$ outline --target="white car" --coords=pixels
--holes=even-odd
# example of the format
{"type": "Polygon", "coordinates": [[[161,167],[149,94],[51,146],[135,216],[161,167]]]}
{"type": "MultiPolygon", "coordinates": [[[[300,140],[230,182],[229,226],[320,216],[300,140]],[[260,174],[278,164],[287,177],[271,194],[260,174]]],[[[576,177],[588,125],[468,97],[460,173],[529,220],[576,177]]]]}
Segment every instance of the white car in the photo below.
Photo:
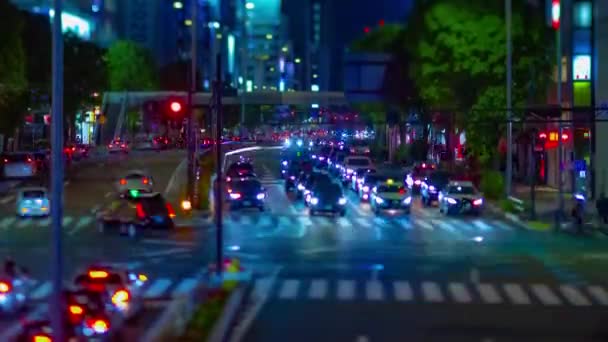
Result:
{"type": "Polygon", "coordinates": [[[349,156],[344,159],[341,177],[343,182],[351,181],[353,173],[358,169],[366,168],[367,169],[373,169],[375,168],[370,158],[363,156],[349,156]]]}
{"type": "Polygon", "coordinates": [[[17,215],[21,217],[42,217],[50,215],[50,201],[47,189],[40,187],[32,187],[30,188],[24,188],[19,190],[17,194],[16,207],[17,215]]]}
{"type": "Polygon", "coordinates": [[[441,213],[447,214],[467,214],[480,215],[482,211],[484,202],[483,196],[481,195],[470,181],[452,181],[438,194],[439,209],[441,213]]]}
{"type": "Polygon", "coordinates": [[[29,178],[37,176],[37,163],[32,154],[26,153],[11,153],[2,155],[0,161],[2,165],[3,173],[5,178],[29,178]]]}
{"type": "Polygon", "coordinates": [[[143,171],[139,170],[133,170],[128,172],[128,174],[118,180],[117,187],[118,193],[123,194],[130,190],[140,190],[146,192],[152,192],[154,187],[154,182],[153,178],[143,171]]]}
{"type": "Polygon", "coordinates": [[[108,152],[111,153],[128,153],[129,147],[128,141],[124,141],[119,139],[115,139],[109,143],[108,148],[108,152]]]}

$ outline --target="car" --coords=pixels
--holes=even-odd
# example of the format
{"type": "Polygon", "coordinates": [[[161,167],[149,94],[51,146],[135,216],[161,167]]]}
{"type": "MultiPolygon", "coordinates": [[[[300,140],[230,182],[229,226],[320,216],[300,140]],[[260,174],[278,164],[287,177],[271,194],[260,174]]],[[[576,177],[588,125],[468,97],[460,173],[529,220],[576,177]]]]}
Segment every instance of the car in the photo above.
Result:
{"type": "Polygon", "coordinates": [[[421,183],[420,188],[421,201],[424,206],[429,206],[438,201],[438,197],[439,191],[445,187],[449,182],[452,175],[450,172],[437,170],[432,172],[426,177],[425,177],[421,183]]]}
{"type": "Polygon", "coordinates": [[[372,189],[380,182],[385,182],[389,177],[385,175],[376,173],[368,173],[364,175],[364,176],[360,184],[358,193],[360,201],[364,202],[368,202],[370,198],[370,194],[372,189]]]}
{"type": "Polygon", "coordinates": [[[320,148],[317,153],[312,155],[312,157],[315,161],[315,166],[320,169],[327,169],[328,164],[328,160],[333,150],[333,148],[334,147],[325,145],[320,148]]]}
{"type": "Polygon", "coordinates": [[[345,159],[348,155],[347,153],[343,151],[335,150],[335,151],[328,161],[328,169],[331,174],[335,175],[339,175],[342,169],[343,163],[345,159]]]}
{"type": "Polygon", "coordinates": [[[298,199],[305,199],[305,203],[311,189],[316,182],[332,183],[330,176],[326,173],[321,172],[317,171],[312,171],[314,172],[306,173],[302,172],[299,179],[298,178],[296,197],[298,199]]]}
{"type": "Polygon", "coordinates": [[[154,179],[145,172],[141,170],[130,170],[125,176],[120,178],[117,182],[116,187],[118,193],[122,195],[126,194],[130,190],[140,190],[143,192],[152,192],[154,187],[154,179]]]}
{"type": "Polygon", "coordinates": [[[351,154],[356,155],[369,155],[370,151],[369,142],[365,140],[353,140],[353,141],[349,143],[349,150],[351,154]]]}
{"type": "Polygon", "coordinates": [[[139,229],[157,229],[170,230],[175,227],[173,220],[176,215],[174,210],[170,203],[166,202],[162,195],[158,192],[152,193],[143,193],[138,190],[129,190],[125,198],[115,201],[107,208],[98,214],[98,230],[103,233],[110,228],[118,227],[120,233],[125,234],[132,238],[137,237],[139,229]]]}
{"type": "Polygon", "coordinates": [[[73,283],[76,288],[100,293],[108,296],[110,300],[110,305],[117,315],[123,319],[128,320],[132,319],[142,312],[144,308],[144,293],[149,283],[148,276],[145,274],[132,269],[99,263],[88,266],[75,274],[73,283]]]}
{"type": "Polygon", "coordinates": [[[231,182],[234,177],[234,179],[245,178],[257,178],[256,173],[255,175],[253,165],[249,162],[243,162],[239,161],[231,164],[225,172],[225,176],[226,182],[231,182]]]}
{"type": "Polygon", "coordinates": [[[316,184],[310,192],[310,198],[308,202],[309,214],[313,216],[318,213],[322,213],[327,212],[337,214],[343,217],[346,215],[346,206],[347,200],[343,193],[342,188],[337,184],[334,183],[330,184],[316,184]]]}
{"type": "Polygon", "coordinates": [[[370,174],[374,174],[377,172],[375,168],[359,168],[355,169],[351,176],[350,186],[353,191],[358,192],[359,192],[359,188],[362,183],[365,176],[366,175],[372,173],[370,174]]]}
{"type": "Polygon", "coordinates": [[[370,203],[373,212],[378,215],[387,210],[392,211],[401,211],[407,214],[410,213],[412,198],[410,194],[402,182],[394,181],[391,177],[384,182],[380,182],[371,190],[370,203]]]}
{"type": "Polygon", "coordinates": [[[440,192],[438,196],[439,208],[440,213],[447,215],[454,214],[467,214],[480,215],[483,209],[484,200],[482,195],[476,189],[472,182],[468,181],[450,181],[440,192]]]}
{"type": "Polygon", "coordinates": [[[47,189],[42,187],[26,187],[18,190],[16,198],[16,212],[19,217],[47,217],[50,213],[50,201],[47,189]]]}
{"type": "Polygon", "coordinates": [[[344,159],[344,164],[341,168],[341,178],[342,182],[346,182],[351,181],[352,175],[355,171],[355,169],[359,169],[363,168],[370,169],[374,168],[373,164],[370,158],[365,156],[349,156],[344,159]]]}
{"type": "Polygon", "coordinates": [[[436,168],[434,164],[424,163],[418,164],[420,165],[415,165],[405,177],[405,183],[408,187],[413,193],[419,193],[422,182],[429,174],[433,172],[436,168]]]}
{"type": "Polygon", "coordinates": [[[117,138],[113,140],[108,144],[108,152],[111,153],[128,153],[129,151],[129,146],[128,142],[120,139],[121,138],[117,138]]]}
{"type": "Polygon", "coordinates": [[[11,153],[3,154],[0,158],[0,160],[2,163],[3,174],[5,178],[32,178],[37,176],[38,171],[37,162],[34,158],[33,154],[21,152],[11,153]]]}
{"type": "Polygon", "coordinates": [[[301,172],[305,172],[307,171],[303,170],[301,164],[292,163],[287,170],[286,169],[284,174],[285,180],[285,193],[295,190],[297,185],[297,182],[301,172]]]}
{"type": "Polygon", "coordinates": [[[258,180],[254,179],[246,179],[241,181],[241,180],[232,182],[227,188],[229,205],[231,210],[246,208],[256,208],[261,211],[265,211],[265,200],[267,196],[266,190],[258,180]]]}
{"type": "Polygon", "coordinates": [[[143,151],[147,150],[151,150],[160,151],[161,147],[158,140],[150,138],[145,137],[141,137],[133,141],[132,148],[135,150],[143,151]]]}
{"type": "Polygon", "coordinates": [[[25,272],[22,271],[14,275],[4,274],[0,275],[0,309],[3,314],[11,315],[19,312],[25,308],[29,303],[30,295],[34,285],[35,281],[29,278],[25,272]]]}

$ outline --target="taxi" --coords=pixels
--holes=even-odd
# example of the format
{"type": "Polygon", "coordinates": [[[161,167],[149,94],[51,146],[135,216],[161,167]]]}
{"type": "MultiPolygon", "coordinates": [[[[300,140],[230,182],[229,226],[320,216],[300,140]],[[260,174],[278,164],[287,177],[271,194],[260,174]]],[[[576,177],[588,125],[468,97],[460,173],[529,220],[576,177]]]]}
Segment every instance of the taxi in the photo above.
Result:
{"type": "Polygon", "coordinates": [[[388,211],[392,213],[400,211],[406,214],[410,214],[412,199],[411,195],[406,188],[403,182],[399,182],[390,178],[383,182],[378,182],[377,185],[372,188],[370,199],[370,205],[375,214],[379,214],[384,211],[388,211]]]}

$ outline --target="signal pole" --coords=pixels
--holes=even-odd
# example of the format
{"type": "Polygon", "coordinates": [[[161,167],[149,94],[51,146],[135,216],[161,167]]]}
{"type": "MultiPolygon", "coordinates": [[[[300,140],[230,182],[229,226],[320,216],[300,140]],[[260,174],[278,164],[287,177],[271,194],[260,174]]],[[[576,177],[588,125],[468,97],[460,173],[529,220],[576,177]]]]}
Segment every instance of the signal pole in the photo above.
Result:
{"type": "Polygon", "coordinates": [[[563,133],[562,112],[562,61],[561,38],[561,27],[560,23],[561,17],[561,0],[552,0],[552,25],[556,32],[556,56],[557,78],[557,85],[556,94],[559,113],[558,130],[558,202],[557,223],[556,227],[558,230],[564,212],[563,179],[563,144],[562,137],[563,133]]]}
{"type": "Polygon", "coordinates": [[[216,258],[217,274],[220,281],[222,280],[223,265],[223,213],[222,202],[223,194],[222,185],[223,181],[222,158],[222,133],[223,129],[222,124],[222,116],[223,112],[222,105],[222,90],[223,88],[221,72],[221,55],[217,53],[216,62],[216,80],[214,86],[214,102],[216,121],[216,128],[215,132],[216,136],[215,150],[216,154],[216,176],[215,199],[216,229],[217,233],[216,238],[216,258]]]}
{"type": "Polygon", "coordinates": [[[50,316],[53,333],[53,339],[57,341],[66,341],[61,307],[62,301],[61,295],[63,267],[62,249],[63,183],[64,173],[63,136],[63,68],[64,60],[63,56],[62,7],[62,0],[54,0],[54,15],[52,23],[52,100],[51,123],[51,202],[50,206],[52,227],[52,254],[51,263],[53,291],[50,297],[50,316]]]}
{"type": "Polygon", "coordinates": [[[513,169],[512,161],[513,157],[512,156],[512,0],[506,0],[505,4],[506,20],[506,47],[507,51],[506,62],[506,86],[507,124],[507,138],[506,159],[505,192],[507,196],[510,196],[512,188],[512,167],[513,169]]]}
{"type": "Polygon", "coordinates": [[[194,111],[193,96],[196,92],[197,88],[197,23],[198,1],[192,0],[192,18],[191,41],[191,51],[190,56],[191,60],[190,87],[187,98],[187,116],[187,152],[188,150],[187,159],[188,166],[187,179],[187,198],[191,203],[193,202],[195,169],[195,153],[197,141],[196,140],[196,133],[194,127],[194,111]]]}

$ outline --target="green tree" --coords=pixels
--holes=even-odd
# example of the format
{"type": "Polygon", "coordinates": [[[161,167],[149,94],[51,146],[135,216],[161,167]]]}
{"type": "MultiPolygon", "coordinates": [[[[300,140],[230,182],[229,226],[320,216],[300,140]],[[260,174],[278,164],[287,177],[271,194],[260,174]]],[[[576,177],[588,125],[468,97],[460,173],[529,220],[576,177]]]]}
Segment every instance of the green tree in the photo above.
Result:
{"type": "Polygon", "coordinates": [[[25,63],[25,55],[21,38],[21,34],[23,30],[23,21],[17,9],[7,0],[0,0],[0,39],[2,42],[0,45],[0,130],[5,133],[11,133],[14,128],[19,121],[22,113],[22,94],[27,90],[27,85],[25,63]]]}
{"type": "Polygon", "coordinates": [[[146,50],[135,43],[130,41],[116,41],[108,50],[106,57],[110,89],[114,91],[124,91],[153,90],[158,88],[158,83],[155,66],[150,55],[146,50]]]}

